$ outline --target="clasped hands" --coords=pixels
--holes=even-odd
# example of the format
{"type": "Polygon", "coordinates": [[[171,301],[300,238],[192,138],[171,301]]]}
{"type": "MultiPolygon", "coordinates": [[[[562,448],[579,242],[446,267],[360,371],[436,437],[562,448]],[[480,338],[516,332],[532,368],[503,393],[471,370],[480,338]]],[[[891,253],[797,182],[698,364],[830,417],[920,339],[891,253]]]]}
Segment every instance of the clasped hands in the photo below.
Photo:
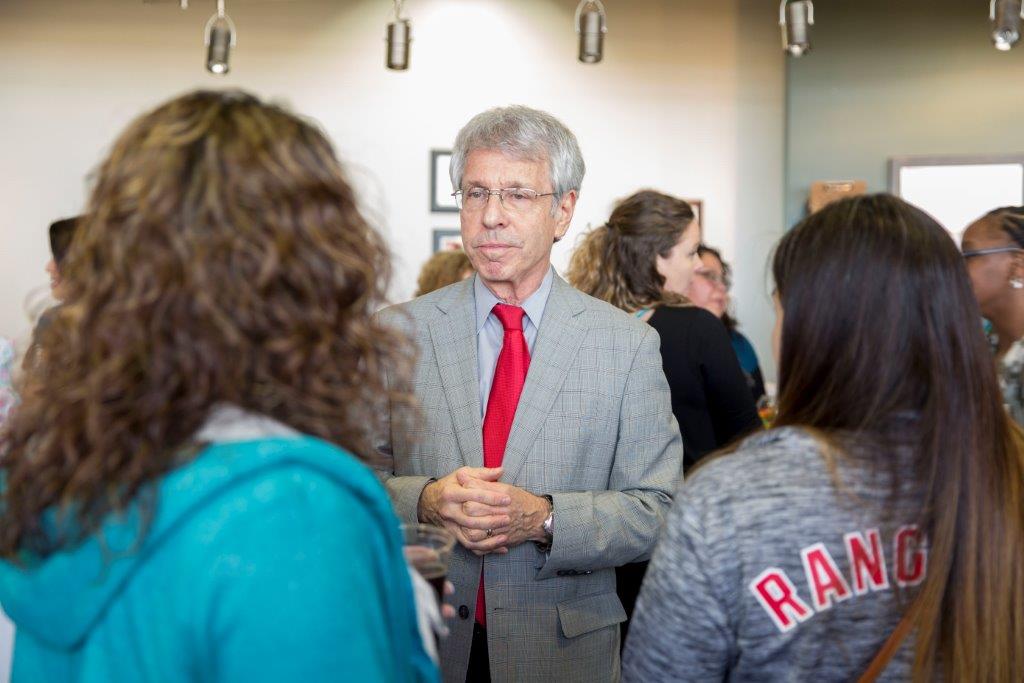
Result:
{"type": "Polygon", "coordinates": [[[427,485],[420,496],[418,515],[421,521],[443,527],[453,533],[460,544],[480,556],[492,553],[507,553],[509,549],[528,541],[546,541],[546,536],[541,526],[551,510],[548,500],[515,486],[499,482],[502,468],[479,468],[463,467],[450,474],[427,485]]]}

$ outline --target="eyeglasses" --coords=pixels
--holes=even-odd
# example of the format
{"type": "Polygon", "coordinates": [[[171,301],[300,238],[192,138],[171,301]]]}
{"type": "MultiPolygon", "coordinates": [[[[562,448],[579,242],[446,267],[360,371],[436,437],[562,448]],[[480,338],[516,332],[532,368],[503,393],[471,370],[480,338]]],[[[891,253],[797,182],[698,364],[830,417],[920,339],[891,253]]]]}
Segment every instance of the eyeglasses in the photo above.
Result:
{"type": "Polygon", "coordinates": [[[1020,252],[1024,251],[1022,248],[1013,246],[1005,246],[1003,247],[995,247],[972,250],[963,251],[962,255],[964,259],[980,256],[1002,253],[1007,253],[1020,252]]]}
{"type": "Polygon", "coordinates": [[[482,210],[486,205],[491,195],[497,195],[503,208],[515,212],[525,212],[531,209],[539,198],[549,196],[555,196],[554,192],[542,193],[526,188],[505,188],[492,190],[480,187],[473,187],[464,191],[460,190],[452,193],[460,210],[477,211],[482,210]]]}
{"type": "Polygon", "coordinates": [[[703,278],[713,285],[720,287],[727,291],[731,290],[731,281],[727,276],[707,271],[698,270],[694,273],[703,278]]]}

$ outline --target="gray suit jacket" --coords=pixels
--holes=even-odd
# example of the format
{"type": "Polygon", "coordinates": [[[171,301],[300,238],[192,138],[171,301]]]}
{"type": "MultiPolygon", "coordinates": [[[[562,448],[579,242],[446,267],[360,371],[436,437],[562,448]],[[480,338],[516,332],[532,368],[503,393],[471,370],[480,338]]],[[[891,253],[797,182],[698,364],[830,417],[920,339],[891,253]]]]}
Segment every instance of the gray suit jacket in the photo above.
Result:
{"type": "MultiPolygon", "coordinates": [[[[444,681],[463,683],[466,678],[479,577],[484,566],[490,667],[493,681],[614,681],[619,679],[619,625],[626,617],[615,591],[615,566],[649,558],[680,475],[683,449],[662,366],[658,335],[653,328],[605,303],[580,293],[555,276],[533,351],[529,371],[505,451],[502,481],[554,499],[554,538],[549,554],[530,542],[505,554],[479,557],[457,545],[448,574],[457,591],[450,600],[460,614],[440,648],[444,681]]],[[[381,312],[382,320],[412,336],[419,350],[413,389],[423,411],[418,420],[401,419],[388,408],[389,426],[376,442],[383,460],[381,473],[401,520],[415,523],[420,492],[430,479],[445,476],[461,466],[481,467],[483,459],[473,284],[470,279],[381,312]]]]}

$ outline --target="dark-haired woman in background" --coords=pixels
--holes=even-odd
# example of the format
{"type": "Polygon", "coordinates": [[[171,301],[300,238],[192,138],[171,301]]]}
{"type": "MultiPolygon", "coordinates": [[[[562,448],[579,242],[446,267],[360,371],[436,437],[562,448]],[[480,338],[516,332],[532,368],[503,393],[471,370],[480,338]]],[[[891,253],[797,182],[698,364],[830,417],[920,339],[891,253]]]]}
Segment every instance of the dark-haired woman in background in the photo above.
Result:
{"type": "Polygon", "coordinates": [[[1005,404],[1017,423],[1024,425],[1024,207],[1004,207],[993,211],[969,226],[963,235],[962,249],[975,294],[983,316],[991,323],[998,371],[1005,404]]]}
{"type": "Polygon", "coordinates": [[[638,601],[623,664],[624,681],[727,680],[855,680],[874,663],[884,668],[884,680],[1024,681],[1024,436],[1003,411],[993,365],[978,323],[979,313],[960,254],[947,232],[925,213],[888,194],[841,200],[808,217],[781,240],[773,259],[777,312],[775,338],[780,374],[777,428],[747,440],[733,452],[702,463],[678,492],[638,601]],[[895,647],[891,662],[876,656],[887,641],[895,647]]]}
{"type": "MultiPolygon", "coordinates": [[[[639,317],[659,331],[663,365],[670,389],[673,412],[678,422],[684,443],[684,471],[709,452],[762,427],[757,410],[722,323],[708,311],[693,305],[683,296],[699,263],[697,249],[702,237],[691,206],[683,200],[651,190],[643,190],[619,202],[606,224],[586,234],[571,256],[567,280],[582,291],[639,317]]],[[[647,562],[624,566],[617,571],[619,595],[628,615],[632,610],[647,562]]]]}
{"type": "Polygon", "coordinates": [[[727,329],[735,353],[746,378],[755,402],[759,401],[765,394],[764,379],[754,347],[746,337],[738,329],[738,323],[729,312],[731,280],[731,270],[729,265],[723,260],[719,251],[702,244],[698,249],[701,264],[695,271],[686,292],[687,298],[696,305],[709,311],[721,320],[727,329]]]}
{"type": "Polygon", "coordinates": [[[367,225],[328,141],[313,125],[241,92],[200,92],[177,98],[134,121],[119,138],[102,166],[86,213],[59,273],[68,297],[38,336],[39,360],[25,371],[32,386],[5,426],[0,468],[4,488],[0,502],[0,603],[17,628],[12,680],[98,682],[156,680],[249,681],[332,680],[431,681],[438,677],[418,635],[412,589],[396,518],[383,488],[366,465],[378,400],[403,400],[382,382],[382,367],[399,376],[411,366],[407,343],[369,317],[382,296],[390,257],[380,237],[367,225]]]}

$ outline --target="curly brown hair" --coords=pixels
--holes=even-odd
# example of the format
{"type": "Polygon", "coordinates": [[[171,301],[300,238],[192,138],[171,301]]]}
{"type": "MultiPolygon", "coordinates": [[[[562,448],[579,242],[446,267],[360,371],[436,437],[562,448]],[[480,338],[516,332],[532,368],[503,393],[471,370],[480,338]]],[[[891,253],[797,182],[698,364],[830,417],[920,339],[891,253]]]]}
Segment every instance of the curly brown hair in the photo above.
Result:
{"type": "Polygon", "coordinates": [[[62,270],[70,296],[41,335],[39,361],[31,373],[32,389],[8,422],[0,462],[5,478],[0,553],[9,559],[22,550],[45,554],[62,546],[43,532],[41,519],[50,508],[71,514],[79,536],[95,532],[109,512],[124,510],[152,481],[197,453],[193,436],[216,404],[228,403],[271,417],[300,431],[327,440],[368,461],[372,456],[371,437],[382,401],[409,401],[400,381],[412,366],[410,342],[371,319],[390,277],[390,255],[382,239],[359,212],[355,196],[326,136],[313,125],[245,93],[199,91],[176,98],[129,124],[100,168],[84,219],[62,270]],[[393,381],[384,385],[384,367],[393,381]]]}
{"type": "Polygon", "coordinates": [[[434,253],[426,262],[421,269],[417,283],[417,291],[415,296],[420,296],[465,279],[467,272],[472,273],[474,269],[468,257],[462,249],[450,249],[434,253]]]}
{"type": "Polygon", "coordinates": [[[667,257],[682,235],[695,219],[692,207],[684,200],[652,190],[641,190],[619,202],[605,224],[585,234],[571,256],[567,278],[573,286],[590,295],[630,312],[662,305],[691,305],[687,299],[664,289],[665,279],[657,270],[657,256],[667,257]]]}

